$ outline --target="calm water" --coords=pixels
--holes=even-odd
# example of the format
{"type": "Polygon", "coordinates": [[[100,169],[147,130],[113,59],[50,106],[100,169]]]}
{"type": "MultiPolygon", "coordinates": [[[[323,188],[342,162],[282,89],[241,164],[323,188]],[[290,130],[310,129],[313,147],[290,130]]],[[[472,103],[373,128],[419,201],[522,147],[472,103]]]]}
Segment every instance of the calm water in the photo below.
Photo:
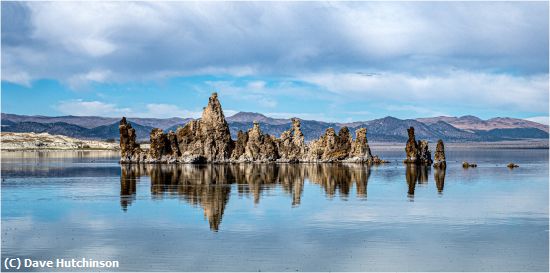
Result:
{"type": "MultiPolygon", "coordinates": [[[[548,203],[549,185],[548,150],[451,150],[446,154],[449,160],[446,172],[436,172],[433,168],[408,167],[398,162],[371,168],[359,165],[315,164],[289,165],[177,165],[119,166],[116,152],[2,152],[2,256],[41,259],[64,258],[87,258],[119,261],[123,271],[396,271],[548,271],[548,203]],[[474,169],[461,169],[462,160],[477,162],[479,167],[474,169]],[[513,159],[521,167],[512,171],[504,166],[513,159]]],[[[400,150],[377,152],[385,159],[401,161],[404,153],[400,150]]]]}

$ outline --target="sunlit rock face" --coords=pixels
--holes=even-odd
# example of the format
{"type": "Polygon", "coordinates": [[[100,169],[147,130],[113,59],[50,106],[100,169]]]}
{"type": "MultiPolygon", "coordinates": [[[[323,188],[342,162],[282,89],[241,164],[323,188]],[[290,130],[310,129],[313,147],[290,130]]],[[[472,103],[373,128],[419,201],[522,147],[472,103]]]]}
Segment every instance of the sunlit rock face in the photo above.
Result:
{"type": "Polygon", "coordinates": [[[234,148],[231,155],[231,159],[232,161],[236,161],[240,159],[242,155],[244,155],[246,147],[248,140],[248,133],[246,132],[242,132],[240,129],[237,134],[237,139],[235,143],[234,148]]]}
{"type": "Polygon", "coordinates": [[[309,147],[309,152],[307,157],[305,161],[312,162],[334,162],[343,160],[348,158],[351,150],[352,138],[348,128],[343,126],[336,135],[334,128],[328,128],[324,134],[318,139],[312,142],[309,147]]]}
{"type": "Polygon", "coordinates": [[[324,134],[318,139],[306,145],[299,118],[293,118],[290,129],[283,132],[280,138],[263,133],[258,122],[254,122],[253,127],[246,132],[238,131],[236,142],[231,139],[230,131],[216,93],[212,93],[200,119],[191,121],[183,127],[178,128],[176,132],[164,133],[161,129],[155,128],[150,135],[150,147],[148,151],[142,151],[135,142],[135,130],[123,119],[120,126],[121,142],[121,163],[229,163],[252,162],[274,162],[287,163],[310,162],[344,162],[377,164],[386,162],[372,155],[368,143],[366,133],[366,128],[361,128],[356,131],[356,137],[354,141],[348,127],[342,127],[337,134],[333,128],[328,128],[324,134]]]}
{"type": "Polygon", "coordinates": [[[150,137],[149,160],[152,162],[156,162],[161,161],[163,155],[167,155],[171,153],[171,149],[169,141],[167,135],[161,130],[163,129],[155,128],[151,131],[150,137]]]}
{"type": "Polygon", "coordinates": [[[208,103],[204,110],[200,119],[192,121],[176,131],[177,139],[182,162],[191,163],[199,162],[203,161],[208,162],[221,162],[228,161],[231,155],[234,145],[233,141],[230,134],[229,127],[225,119],[221,105],[218,100],[217,93],[213,93],[209,99],[208,103]]]}
{"type": "Polygon", "coordinates": [[[356,137],[352,144],[350,153],[348,161],[353,162],[372,162],[373,158],[370,148],[368,144],[367,135],[367,128],[360,128],[356,130],[356,137]]]}
{"type": "Polygon", "coordinates": [[[135,129],[127,122],[124,116],[119,123],[120,140],[121,158],[121,162],[125,163],[128,162],[139,162],[142,158],[142,152],[139,145],[136,141],[136,136],[135,129]]]}
{"type": "Polygon", "coordinates": [[[278,152],[280,157],[278,161],[283,162],[297,162],[302,161],[306,155],[306,147],[303,134],[301,128],[300,120],[296,118],[292,118],[292,127],[288,130],[283,132],[277,142],[278,146],[278,152]]]}
{"type": "Polygon", "coordinates": [[[445,155],[444,144],[442,140],[440,140],[442,139],[438,140],[434,157],[434,162],[433,167],[438,168],[446,168],[446,160],[445,155]]]}
{"type": "Polygon", "coordinates": [[[429,149],[428,141],[424,140],[419,140],[418,143],[418,163],[424,164],[427,165],[431,165],[432,161],[431,156],[431,152],[429,149]]]}
{"type": "Polygon", "coordinates": [[[417,163],[418,161],[418,147],[417,143],[415,139],[414,127],[409,127],[411,128],[407,129],[408,134],[408,138],[405,149],[406,154],[406,158],[403,163],[417,163]]]}
{"type": "Polygon", "coordinates": [[[240,140],[237,141],[238,145],[239,152],[233,154],[233,159],[240,162],[261,162],[274,161],[278,159],[279,157],[276,141],[274,137],[267,134],[263,134],[261,130],[258,122],[254,122],[253,126],[254,127],[247,131],[246,136],[242,134],[240,140]],[[237,156],[241,149],[243,153],[237,156]],[[244,146],[244,149],[240,148],[244,146]]]}
{"type": "Polygon", "coordinates": [[[175,133],[171,131],[166,134],[162,130],[158,128],[154,128],[150,135],[150,147],[143,162],[146,163],[176,163],[180,154],[178,145],[177,144],[177,137],[175,133]]]}
{"type": "Polygon", "coordinates": [[[431,165],[432,161],[431,156],[431,152],[429,149],[428,141],[422,140],[416,141],[415,136],[414,127],[407,129],[408,134],[408,138],[405,149],[406,155],[406,159],[405,157],[404,163],[408,164],[412,163],[414,164],[418,164],[431,165]]]}

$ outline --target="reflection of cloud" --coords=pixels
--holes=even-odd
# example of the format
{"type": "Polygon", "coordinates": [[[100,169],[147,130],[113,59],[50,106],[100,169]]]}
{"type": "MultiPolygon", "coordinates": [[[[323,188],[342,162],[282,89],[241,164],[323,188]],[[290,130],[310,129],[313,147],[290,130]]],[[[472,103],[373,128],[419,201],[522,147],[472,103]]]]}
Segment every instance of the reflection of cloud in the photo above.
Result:
{"type": "MultiPolygon", "coordinates": [[[[368,200],[356,198],[357,187],[350,186],[348,198],[335,198],[327,201],[320,186],[344,185],[330,182],[339,171],[348,169],[350,174],[340,173],[340,182],[349,182],[354,173],[363,173],[358,166],[341,169],[319,166],[318,174],[323,184],[308,179],[305,170],[316,166],[281,164],[277,173],[274,167],[246,165],[234,166],[241,177],[236,177],[223,170],[230,166],[210,166],[200,170],[201,166],[165,166],[168,170],[158,178],[161,182],[172,183],[171,175],[190,174],[193,168],[201,171],[188,176],[203,188],[214,187],[203,182],[229,178],[234,182],[224,216],[224,222],[218,233],[212,233],[202,219],[202,211],[185,202],[175,202],[168,193],[165,200],[150,200],[151,186],[145,178],[138,185],[138,197],[134,206],[125,213],[115,205],[118,191],[119,166],[115,164],[96,166],[85,172],[81,169],[68,172],[56,171],[56,175],[68,176],[64,185],[58,179],[45,178],[37,183],[14,183],[2,190],[7,199],[2,213],[28,216],[16,217],[2,215],[3,255],[24,255],[30,257],[83,257],[119,260],[123,271],[202,271],[288,271],[292,270],[311,271],[446,271],[474,271],[480,268],[492,271],[548,271],[548,169],[544,162],[535,167],[524,165],[515,176],[503,166],[485,168],[486,173],[474,173],[466,180],[456,173],[462,171],[460,166],[447,168],[445,195],[438,198],[437,188],[431,175],[426,187],[417,188],[414,204],[406,201],[407,184],[402,164],[374,167],[368,183],[369,193],[368,200]],[[298,207],[292,207],[284,182],[276,177],[292,179],[288,184],[304,181],[303,196],[298,207]],[[264,193],[258,206],[254,206],[252,198],[242,198],[238,191],[250,194],[256,184],[264,193]],[[101,177],[102,183],[90,183],[89,177],[101,177]],[[52,197],[45,201],[44,191],[52,197]],[[56,212],[54,216],[44,212],[56,212]],[[272,186],[265,183],[273,180],[272,186]]],[[[191,195],[199,193],[187,185],[186,191],[191,195]]],[[[170,186],[163,189],[178,192],[178,187],[170,186]]],[[[37,173],[29,172],[27,177],[36,177],[37,173]]],[[[11,165],[13,169],[20,171],[19,166],[11,165]]]]}

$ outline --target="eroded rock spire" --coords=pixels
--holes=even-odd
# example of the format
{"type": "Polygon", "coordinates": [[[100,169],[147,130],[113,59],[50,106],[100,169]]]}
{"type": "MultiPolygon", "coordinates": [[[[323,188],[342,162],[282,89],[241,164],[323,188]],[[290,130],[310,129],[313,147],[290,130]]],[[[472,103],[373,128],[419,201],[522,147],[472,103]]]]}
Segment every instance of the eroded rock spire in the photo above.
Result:
{"type": "Polygon", "coordinates": [[[371,154],[366,135],[366,128],[361,128],[356,131],[356,139],[352,140],[352,135],[347,127],[343,127],[337,132],[332,128],[328,128],[322,136],[309,144],[305,143],[304,136],[301,130],[301,123],[299,119],[293,117],[290,129],[282,133],[280,138],[263,133],[258,122],[254,122],[252,128],[245,132],[239,131],[235,142],[231,138],[230,131],[223,112],[217,93],[212,93],[200,119],[194,120],[179,128],[174,132],[165,133],[159,128],[153,129],[150,135],[150,149],[146,152],[141,150],[136,142],[135,131],[124,117],[120,122],[121,148],[121,163],[157,163],[244,162],[339,162],[380,163],[384,162],[371,154]]]}
{"type": "Polygon", "coordinates": [[[440,139],[439,139],[436,146],[436,149],[434,157],[434,162],[433,167],[438,168],[446,168],[446,160],[445,155],[444,144],[442,140],[440,139]]]}

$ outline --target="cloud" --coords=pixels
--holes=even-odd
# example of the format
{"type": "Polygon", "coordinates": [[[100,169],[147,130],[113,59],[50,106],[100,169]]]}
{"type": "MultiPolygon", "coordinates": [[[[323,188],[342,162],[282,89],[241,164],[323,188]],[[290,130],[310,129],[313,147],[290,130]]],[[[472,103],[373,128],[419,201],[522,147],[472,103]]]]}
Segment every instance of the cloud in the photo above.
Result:
{"type": "Polygon", "coordinates": [[[539,123],[545,125],[549,125],[550,122],[548,121],[550,120],[549,116],[538,116],[534,117],[526,118],[526,120],[527,120],[539,123]]]}
{"type": "Polygon", "coordinates": [[[103,83],[107,81],[111,75],[111,71],[107,70],[94,70],[81,74],[77,74],[70,77],[67,81],[70,87],[74,89],[78,89],[82,86],[84,86],[92,82],[99,83],[103,83]]]}
{"type": "Polygon", "coordinates": [[[132,112],[130,108],[119,108],[114,104],[106,103],[98,101],[86,101],[79,99],[75,100],[61,101],[56,107],[57,110],[63,114],[81,116],[93,116],[97,115],[102,116],[123,116],[127,115],[132,112]]]}
{"type": "Polygon", "coordinates": [[[267,116],[273,118],[287,119],[292,118],[298,118],[304,120],[312,120],[330,122],[343,122],[343,120],[339,119],[339,118],[328,115],[324,113],[310,113],[290,112],[269,112],[264,114],[267,116]]]}
{"type": "Polygon", "coordinates": [[[134,116],[141,117],[152,117],[159,118],[174,117],[197,118],[201,117],[202,111],[191,111],[182,109],[177,106],[169,104],[146,104],[146,111],[141,113],[135,113],[134,116]]]}
{"type": "Polygon", "coordinates": [[[389,105],[385,107],[388,111],[395,112],[408,112],[411,117],[424,117],[429,116],[427,117],[442,116],[448,116],[450,115],[444,112],[436,111],[435,111],[429,108],[425,107],[410,105],[389,105]]]}
{"type": "Polygon", "coordinates": [[[391,73],[366,76],[360,73],[329,73],[302,75],[301,80],[318,86],[329,92],[336,94],[340,100],[348,101],[375,101],[395,104],[386,110],[411,110],[420,114],[443,114],[432,109],[435,107],[456,106],[457,102],[470,108],[487,109],[506,108],[510,111],[525,111],[548,112],[548,95],[549,83],[548,74],[525,76],[517,76],[505,74],[476,73],[467,71],[450,71],[439,75],[419,76],[401,73],[391,73]]]}
{"type": "Polygon", "coordinates": [[[207,2],[89,2],[85,3],[57,2],[2,2],[2,80],[20,82],[44,78],[60,80],[70,85],[74,78],[93,81],[84,76],[95,71],[110,71],[109,81],[137,81],[161,79],[166,77],[210,73],[225,73],[239,75],[257,74],[279,76],[293,76],[297,74],[328,72],[332,73],[370,70],[423,75],[437,73],[443,69],[454,68],[461,70],[489,72],[510,72],[521,75],[548,73],[548,2],[433,3],[421,2],[408,3],[350,2],[207,2]],[[15,77],[27,72],[27,78],[15,77]]]}
{"type": "MultiPolygon", "coordinates": [[[[55,107],[61,114],[80,116],[94,116],[117,117],[124,116],[135,117],[158,118],[169,118],[173,117],[194,118],[199,118],[203,111],[190,111],[171,104],[146,104],[144,110],[125,107],[120,107],[115,104],[98,101],[87,101],[80,99],[75,100],[62,101],[55,107]]],[[[224,112],[234,114],[235,111],[228,110],[224,112]]]]}

